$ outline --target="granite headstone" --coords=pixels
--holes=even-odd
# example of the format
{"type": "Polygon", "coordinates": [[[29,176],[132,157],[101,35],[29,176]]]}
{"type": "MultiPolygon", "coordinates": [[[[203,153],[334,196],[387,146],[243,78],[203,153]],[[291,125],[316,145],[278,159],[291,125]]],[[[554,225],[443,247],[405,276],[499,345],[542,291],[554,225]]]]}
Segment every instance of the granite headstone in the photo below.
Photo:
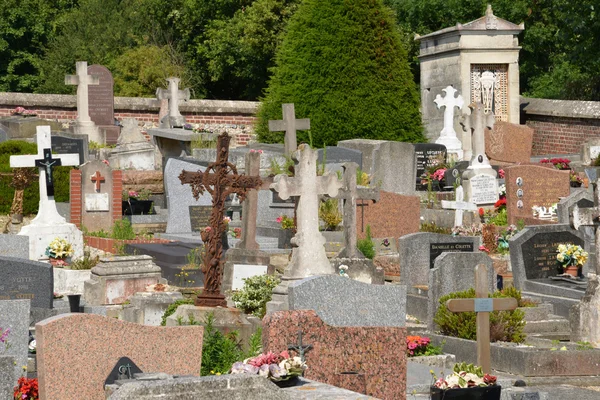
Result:
{"type": "Polygon", "coordinates": [[[526,125],[521,125],[500,121],[496,121],[492,130],[485,128],[485,151],[492,164],[501,163],[530,163],[534,130],[526,125]]]}
{"type": "Polygon", "coordinates": [[[402,285],[372,285],[335,275],[309,277],[302,280],[291,283],[289,287],[289,310],[314,310],[319,317],[328,325],[338,327],[404,327],[406,322],[406,287],[402,285]]]}
{"type": "Polygon", "coordinates": [[[30,312],[30,300],[6,300],[0,302],[0,329],[9,330],[7,338],[9,345],[7,349],[3,348],[4,344],[0,342],[0,355],[7,355],[15,357],[16,364],[13,366],[14,370],[15,381],[12,385],[16,384],[16,379],[22,375],[22,366],[27,365],[30,312]]]}
{"type": "MultiPolygon", "coordinates": [[[[15,387],[17,380],[15,372],[15,366],[17,363],[15,357],[7,355],[0,355],[0,398],[7,399],[13,398],[14,391],[13,388],[15,387]]],[[[0,134],[0,143],[2,138],[0,134]]]]}
{"type": "Polygon", "coordinates": [[[558,222],[561,224],[570,224],[570,218],[572,215],[574,207],[577,206],[581,209],[584,208],[590,208],[594,207],[593,194],[587,190],[583,189],[575,191],[568,196],[560,200],[557,205],[557,212],[558,222]]]}
{"type": "Polygon", "coordinates": [[[434,166],[441,161],[446,162],[447,153],[446,146],[441,144],[423,143],[414,144],[415,152],[416,174],[417,187],[421,190],[427,190],[420,183],[421,177],[426,171],[430,167],[434,166]]]}
{"type": "Polygon", "coordinates": [[[318,162],[321,164],[340,164],[348,162],[353,162],[357,163],[360,169],[362,169],[362,152],[358,150],[341,147],[333,146],[328,146],[324,149],[318,149],[318,162]]]}
{"type": "Polygon", "coordinates": [[[53,304],[53,268],[50,264],[18,258],[0,256],[0,300],[27,299],[31,299],[31,308],[40,308],[51,309],[53,304]]]}
{"type": "Polygon", "coordinates": [[[61,132],[58,134],[53,134],[51,137],[51,146],[53,153],[60,154],[79,154],[80,164],[81,165],[88,161],[89,156],[88,143],[88,135],[81,135],[65,132],[61,132]]]}
{"type": "Polygon", "coordinates": [[[22,235],[0,234],[0,257],[4,256],[5,257],[7,256],[25,259],[29,259],[29,237],[22,235]]]}

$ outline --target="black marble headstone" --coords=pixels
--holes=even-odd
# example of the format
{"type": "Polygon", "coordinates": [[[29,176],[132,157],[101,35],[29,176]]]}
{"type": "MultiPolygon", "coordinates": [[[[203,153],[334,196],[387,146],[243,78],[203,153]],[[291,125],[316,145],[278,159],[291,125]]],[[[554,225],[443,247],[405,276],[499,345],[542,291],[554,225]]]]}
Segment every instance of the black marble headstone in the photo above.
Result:
{"type": "Polygon", "coordinates": [[[421,177],[426,171],[428,167],[432,166],[441,159],[446,163],[447,151],[445,146],[440,144],[422,143],[418,143],[414,144],[415,150],[415,161],[417,165],[416,179],[417,185],[417,189],[426,190],[420,185],[421,177]]]}
{"type": "Polygon", "coordinates": [[[135,374],[144,372],[128,357],[121,357],[116,364],[106,379],[104,385],[114,384],[116,380],[124,380],[133,379],[135,374]]]}
{"type": "Polygon", "coordinates": [[[87,142],[87,136],[75,135],[60,134],[60,135],[51,135],[51,147],[54,154],[79,154],[79,163],[81,165],[87,161],[87,153],[88,149],[87,142]]]}
{"type": "Polygon", "coordinates": [[[525,268],[526,277],[528,280],[548,278],[557,275],[558,271],[557,254],[557,248],[559,244],[565,244],[570,243],[584,247],[584,240],[570,232],[562,231],[564,232],[554,232],[538,233],[533,236],[522,244],[523,264],[525,268]]]}
{"type": "Polygon", "coordinates": [[[474,252],[474,244],[466,242],[447,242],[443,243],[430,243],[430,268],[434,268],[434,263],[436,258],[444,252],[474,252]]]}
{"type": "Polygon", "coordinates": [[[13,257],[0,257],[0,300],[31,299],[31,308],[40,308],[51,309],[53,305],[54,281],[53,268],[50,264],[13,257]]]}

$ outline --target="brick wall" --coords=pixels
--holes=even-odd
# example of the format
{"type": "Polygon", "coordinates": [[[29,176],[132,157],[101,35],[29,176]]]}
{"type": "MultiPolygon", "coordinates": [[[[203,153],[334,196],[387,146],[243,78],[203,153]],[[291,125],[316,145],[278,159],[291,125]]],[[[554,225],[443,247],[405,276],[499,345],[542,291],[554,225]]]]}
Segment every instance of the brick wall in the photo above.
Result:
{"type": "MultiPolygon", "coordinates": [[[[69,222],[74,224],[78,227],[81,227],[82,223],[82,209],[83,205],[82,186],[82,171],[77,169],[72,169],[70,172],[70,220],[69,222]]],[[[122,184],[123,171],[119,170],[114,170],[112,172],[113,192],[112,190],[111,209],[112,211],[111,216],[112,222],[122,219],[122,196],[123,182],[122,184]]]]}

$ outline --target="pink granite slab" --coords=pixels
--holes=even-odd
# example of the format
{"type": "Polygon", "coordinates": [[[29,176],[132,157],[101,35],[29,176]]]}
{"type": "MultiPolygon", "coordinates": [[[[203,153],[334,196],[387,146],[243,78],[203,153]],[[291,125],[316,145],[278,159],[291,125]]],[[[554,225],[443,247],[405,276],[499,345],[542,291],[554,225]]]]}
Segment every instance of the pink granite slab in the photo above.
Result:
{"type": "Polygon", "coordinates": [[[104,383],[107,377],[121,357],[128,357],[144,372],[160,372],[183,375],[199,375],[201,365],[203,330],[202,326],[157,327],[145,326],[126,322],[94,314],[63,314],[42,321],[36,325],[37,353],[37,365],[41,400],[68,400],[72,399],[105,400],[104,383]]]}
{"type": "Polygon", "coordinates": [[[310,344],[314,347],[305,354],[308,367],[304,374],[306,378],[333,385],[342,385],[349,390],[365,390],[361,393],[383,400],[406,400],[406,327],[335,327],[326,325],[313,310],[277,311],[263,318],[263,346],[265,351],[281,352],[291,344],[296,344],[298,331],[303,331],[303,345],[310,344]]]}
{"type": "Polygon", "coordinates": [[[485,129],[485,151],[492,164],[496,161],[507,163],[530,163],[534,130],[528,126],[509,123],[501,121],[497,121],[494,125],[493,130],[485,129]]]}

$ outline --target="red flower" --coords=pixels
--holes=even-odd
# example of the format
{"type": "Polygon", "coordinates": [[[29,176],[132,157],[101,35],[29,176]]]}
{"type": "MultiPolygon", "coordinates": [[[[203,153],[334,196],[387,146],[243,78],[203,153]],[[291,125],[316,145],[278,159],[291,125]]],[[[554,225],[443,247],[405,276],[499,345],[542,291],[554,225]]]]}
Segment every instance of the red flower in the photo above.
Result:
{"type": "Polygon", "coordinates": [[[483,208],[479,208],[479,216],[482,217],[484,216],[484,210],[483,208]]]}
{"type": "Polygon", "coordinates": [[[501,198],[503,199],[499,199],[494,205],[494,207],[498,209],[502,207],[506,207],[507,201],[506,203],[506,198],[501,198]]]}

